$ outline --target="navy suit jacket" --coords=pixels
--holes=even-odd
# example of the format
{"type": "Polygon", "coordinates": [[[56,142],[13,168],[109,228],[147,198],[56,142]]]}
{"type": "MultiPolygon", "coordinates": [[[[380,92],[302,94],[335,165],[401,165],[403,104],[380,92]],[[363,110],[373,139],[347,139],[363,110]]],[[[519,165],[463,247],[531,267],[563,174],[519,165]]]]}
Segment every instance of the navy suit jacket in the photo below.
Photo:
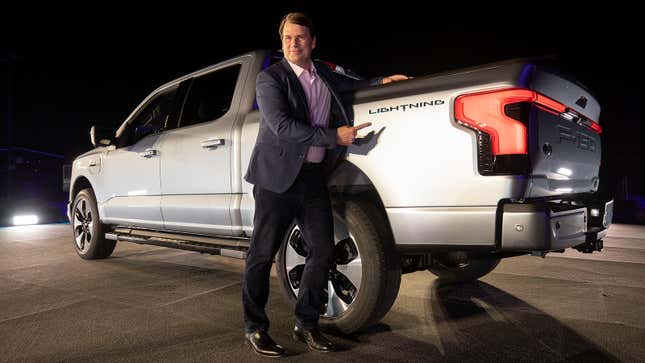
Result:
{"type": "Polygon", "coordinates": [[[324,62],[314,61],[317,72],[331,93],[331,106],[328,128],[312,127],[310,115],[304,91],[295,73],[287,61],[283,59],[258,74],[256,81],[256,94],[260,115],[258,135],[245,178],[248,182],[277,193],[285,192],[294,182],[304,161],[309,146],[321,146],[327,148],[324,162],[324,169],[327,177],[347,149],[336,144],[337,127],[352,124],[340,95],[344,91],[380,83],[382,78],[357,81],[344,77],[337,77],[324,62]]]}

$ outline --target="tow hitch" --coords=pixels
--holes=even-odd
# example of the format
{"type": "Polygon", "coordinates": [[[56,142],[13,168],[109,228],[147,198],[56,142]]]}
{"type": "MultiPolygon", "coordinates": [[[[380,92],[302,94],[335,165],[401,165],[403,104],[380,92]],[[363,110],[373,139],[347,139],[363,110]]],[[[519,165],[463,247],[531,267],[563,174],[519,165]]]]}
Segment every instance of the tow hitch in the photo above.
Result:
{"type": "Polygon", "coordinates": [[[597,239],[597,233],[588,234],[585,243],[572,247],[580,252],[585,253],[591,253],[595,251],[600,252],[603,248],[603,239],[597,239]]]}
{"type": "Polygon", "coordinates": [[[603,248],[603,238],[607,236],[607,230],[613,218],[613,199],[605,203],[602,203],[598,201],[587,201],[589,219],[587,229],[585,243],[572,247],[583,253],[591,253],[595,251],[600,252],[603,248]]]}

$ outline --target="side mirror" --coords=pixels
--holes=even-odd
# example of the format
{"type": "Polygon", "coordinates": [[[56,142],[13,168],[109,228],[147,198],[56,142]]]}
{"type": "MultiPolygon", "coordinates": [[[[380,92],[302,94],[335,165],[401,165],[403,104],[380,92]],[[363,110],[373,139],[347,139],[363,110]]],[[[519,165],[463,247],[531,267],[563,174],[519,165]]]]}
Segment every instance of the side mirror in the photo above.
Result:
{"type": "Polygon", "coordinates": [[[109,146],[113,141],[113,131],[109,128],[98,126],[92,126],[90,130],[90,135],[91,143],[94,147],[101,146],[109,146]]]}

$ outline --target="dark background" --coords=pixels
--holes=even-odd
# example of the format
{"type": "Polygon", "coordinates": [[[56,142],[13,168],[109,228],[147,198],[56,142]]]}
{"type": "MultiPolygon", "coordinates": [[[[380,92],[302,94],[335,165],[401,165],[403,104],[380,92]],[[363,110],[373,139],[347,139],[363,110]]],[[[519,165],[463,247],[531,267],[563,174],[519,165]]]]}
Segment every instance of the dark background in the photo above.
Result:
{"type": "Polygon", "coordinates": [[[27,11],[3,26],[4,41],[0,48],[0,117],[2,121],[0,146],[13,145],[62,155],[68,163],[77,155],[90,149],[89,128],[94,124],[118,127],[143,98],[159,85],[190,72],[250,50],[261,48],[278,49],[280,45],[277,28],[282,15],[289,11],[304,11],[312,17],[318,31],[318,46],[313,56],[346,66],[366,77],[399,73],[416,76],[518,57],[554,57],[562,69],[572,74],[594,94],[602,106],[600,121],[603,128],[603,155],[600,190],[604,197],[636,200],[644,194],[641,101],[641,66],[639,21],[628,8],[604,10],[585,14],[588,9],[541,5],[525,9],[487,9],[487,13],[472,8],[465,16],[465,3],[450,10],[418,5],[374,9],[370,12],[350,10],[342,3],[328,3],[320,6],[257,8],[250,4],[243,11],[218,9],[217,3],[202,7],[133,12],[123,4],[113,8],[76,9],[67,11],[42,9],[37,17],[27,11]]]}

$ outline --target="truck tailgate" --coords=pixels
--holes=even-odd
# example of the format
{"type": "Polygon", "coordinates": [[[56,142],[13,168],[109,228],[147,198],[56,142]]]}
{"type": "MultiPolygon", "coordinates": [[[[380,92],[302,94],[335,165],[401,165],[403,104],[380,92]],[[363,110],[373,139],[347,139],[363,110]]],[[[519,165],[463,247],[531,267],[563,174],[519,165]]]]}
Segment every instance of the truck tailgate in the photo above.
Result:
{"type": "Polygon", "coordinates": [[[582,86],[536,66],[527,87],[561,104],[565,112],[557,113],[534,104],[530,106],[528,117],[528,150],[531,167],[531,173],[525,196],[527,198],[548,196],[572,193],[595,192],[598,186],[601,157],[600,129],[596,124],[591,128],[591,120],[597,123],[600,111],[597,101],[582,86]]]}

